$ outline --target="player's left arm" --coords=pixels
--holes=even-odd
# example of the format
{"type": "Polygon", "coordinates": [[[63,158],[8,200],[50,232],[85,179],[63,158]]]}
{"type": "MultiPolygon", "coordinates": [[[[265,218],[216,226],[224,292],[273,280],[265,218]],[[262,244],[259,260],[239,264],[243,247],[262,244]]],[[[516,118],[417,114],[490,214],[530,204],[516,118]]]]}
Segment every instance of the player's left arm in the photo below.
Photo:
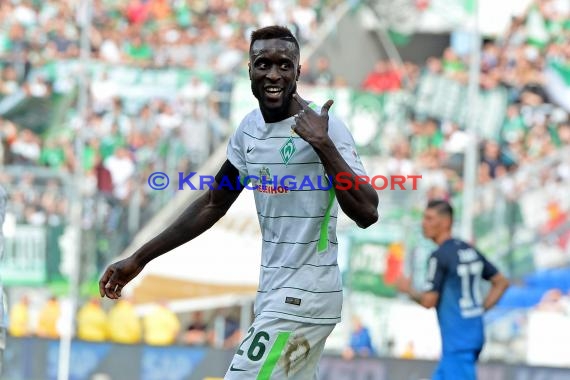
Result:
{"type": "Polygon", "coordinates": [[[497,304],[505,292],[508,288],[510,284],[509,280],[498,271],[496,267],[492,264],[482,255],[481,256],[484,264],[483,268],[482,277],[486,280],[490,281],[491,287],[483,303],[484,310],[486,311],[490,309],[497,304]]]}
{"type": "Polygon", "coordinates": [[[294,94],[294,98],[302,107],[301,113],[295,117],[294,132],[310,144],[318,155],[328,175],[335,179],[340,173],[343,177],[344,191],[333,184],[334,190],[340,206],[347,216],[354,220],[359,227],[366,228],[378,221],[378,195],[372,186],[367,182],[360,180],[354,171],[342,156],[329,135],[329,117],[328,112],[334,101],[329,99],[323,106],[320,114],[311,109],[306,101],[302,100],[298,95],[294,94]]]}

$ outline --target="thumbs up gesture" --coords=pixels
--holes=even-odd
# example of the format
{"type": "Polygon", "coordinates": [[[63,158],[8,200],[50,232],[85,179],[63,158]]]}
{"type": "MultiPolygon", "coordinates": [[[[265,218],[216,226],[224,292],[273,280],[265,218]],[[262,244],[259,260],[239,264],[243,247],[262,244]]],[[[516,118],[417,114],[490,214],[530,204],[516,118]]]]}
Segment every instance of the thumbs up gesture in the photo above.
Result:
{"type": "Polygon", "coordinates": [[[300,98],[297,94],[293,94],[293,99],[300,105],[301,110],[295,117],[295,123],[292,127],[293,131],[299,136],[313,146],[328,139],[328,123],[329,117],[328,112],[334,102],[331,98],[322,106],[320,114],[310,108],[308,102],[300,98]]]}

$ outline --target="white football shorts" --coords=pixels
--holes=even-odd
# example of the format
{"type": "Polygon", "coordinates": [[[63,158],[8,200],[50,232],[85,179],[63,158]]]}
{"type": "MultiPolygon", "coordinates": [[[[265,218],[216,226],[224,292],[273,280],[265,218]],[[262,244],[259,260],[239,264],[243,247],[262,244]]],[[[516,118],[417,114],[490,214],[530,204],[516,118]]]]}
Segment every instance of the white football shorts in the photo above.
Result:
{"type": "Polygon", "coordinates": [[[236,352],[223,380],[318,380],[318,364],[322,354],[326,340],[334,328],[336,324],[311,324],[268,317],[258,316],[254,321],[236,352]]]}

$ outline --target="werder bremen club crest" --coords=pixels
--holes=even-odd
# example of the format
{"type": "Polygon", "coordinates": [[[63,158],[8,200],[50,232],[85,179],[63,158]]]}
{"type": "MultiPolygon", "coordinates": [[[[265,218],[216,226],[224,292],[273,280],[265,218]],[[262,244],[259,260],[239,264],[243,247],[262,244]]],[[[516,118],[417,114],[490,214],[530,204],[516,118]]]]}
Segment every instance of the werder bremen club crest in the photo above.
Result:
{"type": "Polygon", "coordinates": [[[294,141],[292,137],[290,137],[280,149],[280,153],[283,161],[285,165],[289,165],[288,164],[296,151],[296,147],[294,143],[294,141]]]}

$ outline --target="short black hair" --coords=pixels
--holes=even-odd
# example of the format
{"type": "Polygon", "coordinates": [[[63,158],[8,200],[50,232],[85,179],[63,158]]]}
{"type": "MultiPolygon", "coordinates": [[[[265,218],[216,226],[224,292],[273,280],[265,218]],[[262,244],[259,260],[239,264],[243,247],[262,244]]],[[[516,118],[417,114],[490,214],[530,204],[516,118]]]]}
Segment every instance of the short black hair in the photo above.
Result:
{"type": "Polygon", "coordinates": [[[295,44],[298,54],[300,54],[300,47],[298,42],[296,38],[289,28],[284,26],[274,25],[261,28],[256,30],[251,33],[250,46],[249,50],[251,55],[252,47],[255,41],[259,40],[276,39],[280,39],[292,42],[295,44]]]}
{"type": "Polygon", "coordinates": [[[439,213],[437,214],[449,216],[452,221],[453,219],[453,208],[449,202],[445,200],[437,199],[436,199],[428,201],[427,209],[434,209],[439,213]]]}

